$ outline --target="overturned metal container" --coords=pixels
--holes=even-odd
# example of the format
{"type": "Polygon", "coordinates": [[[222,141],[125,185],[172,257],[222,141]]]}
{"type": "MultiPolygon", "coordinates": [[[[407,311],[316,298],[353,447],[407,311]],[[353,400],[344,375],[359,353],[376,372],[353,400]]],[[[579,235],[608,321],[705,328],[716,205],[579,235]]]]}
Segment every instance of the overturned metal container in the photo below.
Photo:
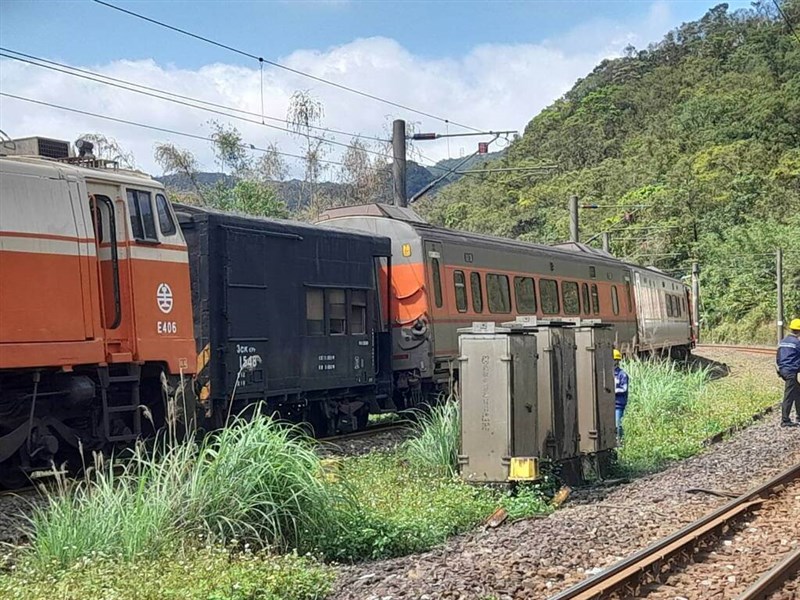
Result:
{"type": "Polygon", "coordinates": [[[538,479],[538,460],[539,456],[538,423],[537,340],[535,328],[513,327],[502,327],[490,322],[473,324],[471,328],[459,330],[459,378],[461,429],[460,473],[463,479],[475,482],[493,482],[526,481],[538,479]]]}

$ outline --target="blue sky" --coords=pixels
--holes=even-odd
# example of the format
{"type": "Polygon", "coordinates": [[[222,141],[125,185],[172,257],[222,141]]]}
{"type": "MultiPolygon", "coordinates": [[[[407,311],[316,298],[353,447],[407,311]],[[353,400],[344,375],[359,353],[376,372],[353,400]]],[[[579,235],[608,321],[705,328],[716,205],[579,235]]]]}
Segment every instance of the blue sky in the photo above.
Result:
{"type": "MultiPolygon", "coordinates": [[[[715,4],[711,1],[386,2],[330,1],[302,2],[207,2],[114,2],[120,6],[271,59],[427,111],[483,128],[522,130],[531,117],[563,93],[603,58],[618,56],[628,42],[642,48],[684,21],[697,19],[715,4]]],[[[0,46],[141,83],[250,110],[260,111],[260,75],[254,60],[176,34],[87,0],[69,2],[0,0],[0,46]]],[[[0,89],[6,92],[160,126],[207,134],[209,115],[114,90],[0,58],[0,89]]],[[[417,129],[441,130],[441,123],[383,105],[275,69],[265,69],[266,114],[284,116],[292,91],[307,89],[326,107],[323,125],[356,133],[381,136],[391,118],[408,118],[417,129]]],[[[104,131],[134,151],[143,169],[158,170],[152,159],[152,143],[171,140],[193,150],[206,168],[213,168],[212,152],[200,142],[192,142],[4,99],[0,100],[0,127],[15,138],[37,133],[69,137],[85,131],[104,131]]],[[[275,143],[289,153],[303,149],[300,139],[233,121],[255,144],[275,143]]],[[[471,151],[472,141],[424,145],[425,156],[433,160],[471,151]]],[[[747,2],[730,2],[731,9],[749,6],[747,2]]],[[[335,160],[341,152],[331,147],[329,159],[335,160]]]]}
{"type": "MultiPolygon", "coordinates": [[[[634,22],[648,16],[653,2],[628,0],[610,2],[597,0],[559,1],[349,1],[345,0],[313,1],[160,1],[110,2],[116,5],[275,60],[300,48],[321,50],[363,37],[386,36],[424,57],[458,57],[478,44],[543,42],[557,37],[587,21],[634,22]]],[[[100,60],[153,58],[158,62],[191,68],[222,60],[233,63],[248,63],[248,59],[177,35],[90,1],[2,0],[0,7],[0,37],[6,46],[39,50],[79,64],[92,64],[100,60]]],[[[677,0],[669,2],[670,26],[699,17],[713,5],[713,1],[677,0]]],[[[730,2],[731,7],[748,6],[748,2],[730,2]]]]}

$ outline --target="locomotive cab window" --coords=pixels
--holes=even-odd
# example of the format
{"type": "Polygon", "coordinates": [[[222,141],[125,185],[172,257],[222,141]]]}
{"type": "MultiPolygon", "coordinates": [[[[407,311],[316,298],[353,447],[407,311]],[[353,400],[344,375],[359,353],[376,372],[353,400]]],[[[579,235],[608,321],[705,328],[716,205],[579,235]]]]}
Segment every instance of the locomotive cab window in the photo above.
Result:
{"type": "Polygon", "coordinates": [[[473,309],[475,313],[483,313],[483,303],[481,279],[480,273],[475,272],[470,272],[470,281],[473,309]]]}
{"type": "Polygon", "coordinates": [[[535,291],[534,280],[529,277],[515,277],[514,282],[517,310],[521,314],[534,314],[537,309],[537,305],[535,291]]]}
{"type": "Polygon", "coordinates": [[[329,331],[330,335],[345,335],[347,331],[346,298],[345,290],[341,289],[328,289],[326,294],[328,303],[327,310],[329,331]]]}
{"type": "Polygon", "coordinates": [[[351,294],[350,323],[351,335],[362,335],[366,333],[367,301],[367,292],[364,290],[353,290],[351,294]]]}
{"type": "Polygon", "coordinates": [[[453,272],[456,305],[458,312],[467,312],[467,299],[466,282],[464,272],[459,270],[453,272]]]}
{"type": "Polygon", "coordinates": [[[492,313],[511,313],[511,308],[509,282],[507,275],[493,274],[487,274],[486,277],[488,304],[489,311],[492,313]]]}
{"type": "Polygon", "coordinates": [[[156,194],[156,205],[159,224],[161,234],[165,236],[173,236],[176,232],[176,226],[169,208],[169,205],[165,196],[161,194],[156,194]]]}
{"type": "Polygon", "coordinates": [[[155,217],[153,211],[150,192],[144,191],[127,189],[127,197],[132,233],[135,240],[156,243],[158,242],[155,225],[155,217]]]}
{"type": "Polygon", "coordinates": [[[558,284],[556,280],[543,279],[539,282],[542,313],[551,315],[559,313],[559,307],[558,284]]]}
{"type": "Polygon", "coordinates": [[[562,295],[564,311],[566,315],[580,315],[580,309],[578,289],[578,284],[575,282],[567,281],[562,283],[562,295]]]}
{"type": "Polygon", "coordinates": [[[619,314],[619,301],[617,287],[616,285],[613,285],[611,289],[612,303],[612,309],[614,314],[617,315],[619,314]]]}
{"type": "Polygon", "coordinates": [[[307,334],[313,336],[320,336],[325,334],[324,327],[324,294],[322,289],[308,289],[306,292],[306,314],[307,334]]]}

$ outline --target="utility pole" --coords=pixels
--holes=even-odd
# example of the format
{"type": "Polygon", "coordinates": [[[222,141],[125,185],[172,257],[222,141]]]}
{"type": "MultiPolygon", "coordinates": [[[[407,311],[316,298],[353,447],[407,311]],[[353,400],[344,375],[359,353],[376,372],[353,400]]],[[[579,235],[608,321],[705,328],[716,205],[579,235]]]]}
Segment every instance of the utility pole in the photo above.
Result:
{"type": "Polygon", "coordinates": [[[578,199],[577,195],[572,195],[570,198],[570,241],[577,243],[579,242],[579,227],[578,204],[578,199]]]}
{"type": "Polygon", "coordinates": [[[776,255],[776,272],[777,294],[777,333],[778,343],[784,338],[784,307],[783,284],[783,269],[782,265],[783,261],[783,253],[781,248],[778,248],[776,255]]]}
{"type": "Polygon", "coordinates": [[[699,276],[700,272],[699,263],[693,261],[691,269],[692,291],[692,314],[693,326],[695,333],[695,340],[698,344],[700,341],[700,328],[699,303],[700,287],[699,276]]]}
{"type": "Polygon", "coordinates": [[[610,253],[610,233],[606,231],[602,233],[602,248],[604,252],[610,253]]]}
{"type": "Polygon", "coordinates": [[[404,120],[398,119],[393,121],[393,134],[392,138],[393,152],[393,198],[395,206],[407,207],[406,184],[406,124],[404,120]]]}

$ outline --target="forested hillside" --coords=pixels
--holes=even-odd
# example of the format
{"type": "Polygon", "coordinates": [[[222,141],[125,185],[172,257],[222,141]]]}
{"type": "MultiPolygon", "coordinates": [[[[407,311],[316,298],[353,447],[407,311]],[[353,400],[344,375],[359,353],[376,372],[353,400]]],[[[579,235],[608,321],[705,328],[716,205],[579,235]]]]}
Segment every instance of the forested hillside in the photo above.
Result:
{"type": "MultiPolygon", "coordinates": [[[[771,2],[759,2],[752,9],[730,12],[726,3],[712,8],[701,20],[685,24],[645,50],[627,47],[623,58],[604,61],[560,99],[532,119],[524,134],[494,166],[513,167],[555,165],[548,175],[532,175],[522,171],[465,177],[420,206],[431,221],[451,227],[545,242],[565,240],[568,234],[568,197],[576,193],[582,205],[597,204],[599,208],[581,208],[581,240],[609,230],[613,254],[684,276],[692,260],[700,261],[704,323],[717,337],[774,341],[775,289],[775,250],[781,246],[785,251],[786,317],[800,316],[800,42],[771,2]]],[[[786,18],[800,32],[800,0],[781,2],[786,18]]]]}

